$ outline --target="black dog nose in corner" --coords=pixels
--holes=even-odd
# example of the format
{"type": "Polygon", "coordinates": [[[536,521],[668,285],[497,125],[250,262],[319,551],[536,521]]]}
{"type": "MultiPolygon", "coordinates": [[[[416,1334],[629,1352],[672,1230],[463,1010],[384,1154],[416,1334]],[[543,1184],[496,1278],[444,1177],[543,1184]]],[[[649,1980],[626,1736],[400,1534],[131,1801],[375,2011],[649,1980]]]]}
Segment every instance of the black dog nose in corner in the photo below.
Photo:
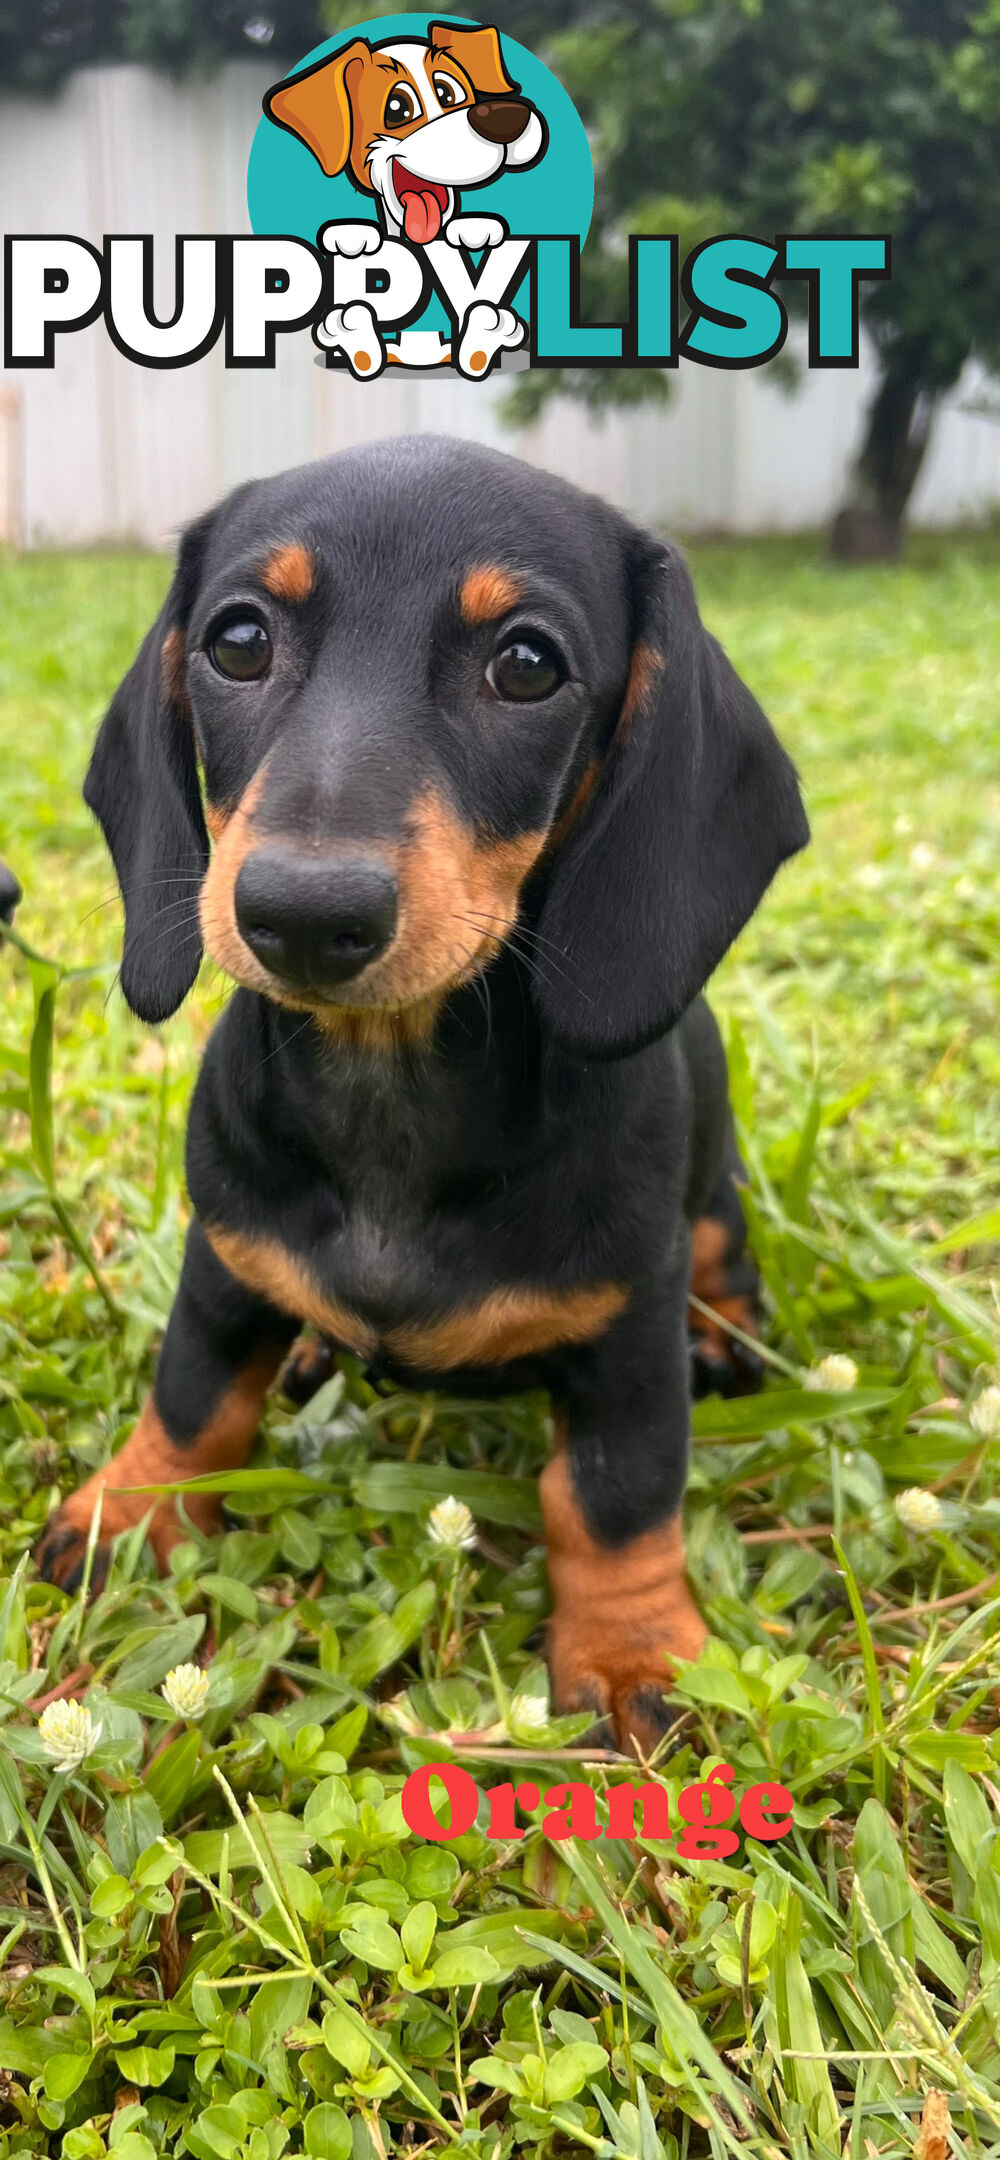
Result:
{"type": "Polygon", "coordinates": [[[488,100],[479,101],[470,108],[469,121],[474,131],[490,143],[506,144],[515,140],[524,132],[531,116],[531,107],[522,100],[506,98],[498,101],[488,100]]]}
{"type": "Polygon", "coordinates": [[[0,858],[0,921],[10,924],[13,920],[14,913],[22,897],[22,888],[13,873],[0,858]]]}
{"type": "Polygon", "coordinates": [[[355,978],[389,946],[396,926],[398,889],[394,874],[378,861],[362,857],[325,858],[315,862],[283,849],[260,849],[247,858],[237,876],[234,892],[236,922],[244,942],[271,974],[299,988],[326,989],[355,978]]]}

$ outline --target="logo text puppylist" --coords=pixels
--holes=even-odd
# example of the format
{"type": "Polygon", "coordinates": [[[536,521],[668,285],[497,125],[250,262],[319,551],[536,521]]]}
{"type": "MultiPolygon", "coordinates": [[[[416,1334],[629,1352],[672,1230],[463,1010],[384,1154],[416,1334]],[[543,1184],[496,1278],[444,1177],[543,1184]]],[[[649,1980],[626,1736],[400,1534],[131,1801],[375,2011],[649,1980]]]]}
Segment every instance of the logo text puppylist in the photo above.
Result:
{"type": "Polygon", "coordinates": [[[102,317],[117,348],[141,366],[172,368],[197,362],[224,335],[227,367],[273,367],[277,335],[309,329],[327,364],[368,382],[391,366],[422,370],[450,367],[471,380],[483,379],[511,352],[535,367],[676,367],[681,358],[725,370],[759,366],[781,350],[789,323],[774,280],[806,280],[809,367],[857,367],[860,281],[890,275],[890,240],[883,234],[793,234],[770,241],[734,232],[705,241],[681,265],[676,235],[632,236],[628,243],[628,310],[623,323],[580,324],[579,258],[593,206],[593,169],[584,125],[559,81],[525,48],[490,26],[403,13],[327,41],[267,92],[248,161],[248,201],[253,237],[189,235],[176,238],[174,308],[169,318],[155,313],[153,238],[109,235],[101,249],[69,235],[8,235],[5,245],[5,366],[53,366],[57,339],[102,317]]]}

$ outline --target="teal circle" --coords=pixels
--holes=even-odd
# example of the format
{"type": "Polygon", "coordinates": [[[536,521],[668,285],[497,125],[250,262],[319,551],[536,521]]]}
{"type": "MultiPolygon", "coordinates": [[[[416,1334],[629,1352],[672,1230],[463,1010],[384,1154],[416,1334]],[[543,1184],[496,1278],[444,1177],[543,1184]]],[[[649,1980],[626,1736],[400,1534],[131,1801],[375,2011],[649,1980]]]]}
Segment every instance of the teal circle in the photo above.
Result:
{"type": "MultiPolygon", "coordinates": [[[[584,126],[569,96],[550,70],[521,44],[501,32],[501,46],[508,72],[542,115],[548,126],[548,143],[540,162],[523,172],[504,170],[492,183],[466,189],[462,208],[470,213],[492,213],[504,217],[512,235],[576,235],[584,242],[593,210],[594,177],[590,148],[584,126]]],[[[374,197],[356,189],[345,173],[328,178],[304,143],[263,115],[255,132],[248,163],[247,202],[253,233],[293,235],[314,244],[323,225],[335,220],[379,222],[374,197]]],[[[430,14],[393,14],[339,33],[307,53],[290,75],[332,56],[358,36],[375,45],[404,36],[426,38],[430,23],[443,19],[439,8],[430,14]]],[[[420,320],[420,328],[438,328],[447,321],[436,295],[420,320]]],[[[527,280],[513,301],[524,312],[527,280]]],[[[468,21],[448,14],[448,21],[468,21]]]]}

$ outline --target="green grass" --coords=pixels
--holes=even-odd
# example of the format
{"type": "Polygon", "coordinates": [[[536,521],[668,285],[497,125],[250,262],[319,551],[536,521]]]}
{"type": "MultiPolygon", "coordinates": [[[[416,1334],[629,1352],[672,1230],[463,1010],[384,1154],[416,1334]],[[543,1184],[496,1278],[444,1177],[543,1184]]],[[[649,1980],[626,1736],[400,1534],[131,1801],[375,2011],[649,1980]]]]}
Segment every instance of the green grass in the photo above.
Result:
{"type": "Polygon", "coordinates": [[[1000,1522],[993,1446],[968,1421],[999,1357],[997,1157],[1000,778],[996,766],[1000,540],[920,541],[905,568],[837,573],[805,541],[692,549],[703,608],[800,761],[814,820],[813,850],[787,871],[717,980],[751,1176],[754,1241],[769,1286],[772,1390],[749,1408],[699,1410],[688,1509],[689,1556],[714,1642],[678,1685],[661,1769],[671,1797],[723,1759],[743,1786],[778,1777],[796,1796],[793,1833],[718,1860],[683,1857],[670,1842],[550,1843],[537,1817],[520,1843],[425,1845],[405,1832],[397,1795],[405,1771],[452,1752],[488,1786],[510,1775],[605,1784],[612,1766],[579,1754],[580,1720],[532,1725],[519,1698],[545,1697],[540,1631],[547,1601],[533,1480],[546,1454],[546,1406],[377,1398],[351,1368],[299,1417],[277,1400],[224,1540],[180,1547],[169,1581],[156,1582],[134,1537],[89,1605],[36,1582],[23,1560],[53,1502],[125,1437],[148,1382],[181,1251],[183,1110],[199,1047],[225,992],[213,978],[161,1037],[132,1023],[112,986],[120,926],[110,869],[78,797],[96,719],[165,588],[157,559],[35,557],[1,566],[3,850],[27,887],[18,931],[65,974],[0,955],[3,1184],[0,1202],[0,1432],[4,1455],[0,1612],[0,2153],[255,2160],[281,2155],[553,2154],[887,2160],[912,2151],[927,2088],[948,2093],[954,2134],[971,2154],[1000,2152],[1000,1522]],[[39,1702],[57,1689],[87,1705],[101,1737],[78,1773],[56,1773],[36,1730],[39,1702]],[[449,1491],[469,1501],[482,1534],[474,1552],[451,1556],[428,1536],[428,1508],[449,1491]],[[210,1667],[208,1708],[185,1727],[159,1693],[167,1669],[190,1658],[210,1667]],[[841,1397],[803,1392],[802,1373],[832,1351],[857,1361],[858,1389],[841,1397]],[[930,1528],[906,1530],[892,1500],[907,1486],[933,1488],[930,1528]]]}

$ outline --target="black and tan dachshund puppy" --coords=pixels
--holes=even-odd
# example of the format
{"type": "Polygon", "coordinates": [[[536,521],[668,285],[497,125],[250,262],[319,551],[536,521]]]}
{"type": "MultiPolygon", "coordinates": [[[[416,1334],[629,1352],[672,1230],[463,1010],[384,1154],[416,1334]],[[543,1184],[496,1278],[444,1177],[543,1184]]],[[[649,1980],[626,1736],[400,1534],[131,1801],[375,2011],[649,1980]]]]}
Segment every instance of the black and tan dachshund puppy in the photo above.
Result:
{"type": "MultiPolygon", "coordinates": [[[[723,1053],[700,989],[807,828],[794,771],[757,704],[701,624],[684,560],[597,500],[508,457],[423,436],[366,447],[240,490],[186,532],[167,603],[103,721],[85,789],[113,854],[126,905],[122,991],[144,1021],[167,1020],[193,985],[204,947],[239,986],[209,1041],[189,1116],[187,1172],[194,1217],[152,1396],[123,1452],[63,1505],[46,1532],[40,1562],[60,1582],[76,1582],[98,1492],[104,1540],[143,1517],[150,1499],[121,1489],[244,1464],[266,1393],[304,1322],[405,1387],[551,1390],[559,1445],[540,1482],[553,1598],[548,1648],[556,1703],[610,1715],[619,1742],[656,1737],[671,1655],[694,1656],[705,1632],[685,1582],[681,1518],[689,1427],[688,1291],[749,1317],[723,1053]]],[[[165,1498],[150,1531],[159,1562],[185,1530],[165,1498]]],[[[727,1339],[697,1322],[717,1382],[727,1339]]],[[[218,1510],[204,1498],[187,1503],[192,1520],[210,1529],[218,1510]]]]}

